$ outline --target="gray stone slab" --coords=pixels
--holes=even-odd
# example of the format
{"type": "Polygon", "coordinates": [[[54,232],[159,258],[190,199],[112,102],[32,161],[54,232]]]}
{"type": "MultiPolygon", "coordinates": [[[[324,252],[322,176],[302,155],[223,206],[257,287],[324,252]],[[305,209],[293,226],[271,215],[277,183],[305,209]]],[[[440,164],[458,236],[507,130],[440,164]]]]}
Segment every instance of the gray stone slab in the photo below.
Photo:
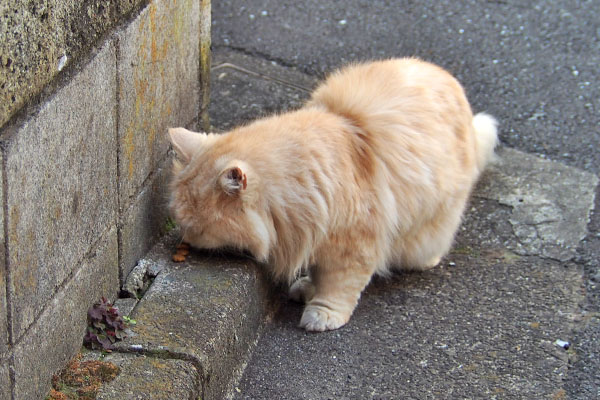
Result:
{"type": "Polygon", "coordinates": [[[121,283],[125,280],[138,261],[149,250],[159,237],[167,233],[169,211],[168,206],[168,181],[171,175],[172,160],[170,156],[162,160],[162,164],[158,165],[135,199],[121,217],[120,246],[120,269],[121,283]]]}
{"type": "Polygon", "coordinates": [[[199,45],[200,35],[199,18],[199,2],[194,0],[176,1],[157,0],[152,2],[126,27],[118,33],[119,125],[119,172],[119,192],[121,209],[127,209],[135,199],[145,180],[164,158],[169,146],[166,133],[168,127],[187,125],[199,115],[199,45]]]}
{"type": "Polygon", "coordinates": [[[42,106],[39,111],[3,139],[5,167],[8,236],[5,241],[9,247],[9,267],[12,301],[12,334],[16,342],[63,281],[69,276],[107,227],[116,225],[117,207],[116,131],[115,102],[116,85],[115,50],[113,43],[108,41],[98,52],[89,64],[42,106]]]}
{"type": "Polygon", "coordinates": [[[103,236],[98,246],[83,262],[74,275],[49,303],[43,313],[27,332],[20,343],[14,347],[15,387],[15,400],[42,399],[49,390],[51,377],[57,372],[80,350],[87,323],[87,311],[90,306],[104,296],[110,299],[116,297],[118,285],[117,234],[114,228],[103,236]]]}
{"type": "Polygon", "coordinates": [[[99,360],[117,365],[120,369],[119,375],[112,381],[103,385],[100,389],[96,398],[98,400],[130,400],[143,399],[162,400],[185,399],[198,399],[200,387],[200,374],[192,362],[182,360],[154,358],[139,354],[112,353],[105,355],[95,352],[84,355],[84,360],[99,360]]]}
{"type": "Polygon", "coordinates": [[[0,400],[11,400],[11,385],[9,373],[8,359],[0,359],[0,400]]]}
{"type": "Polygon", "coordinates": [[[226,257],[203,255],[195,252],[183,263],[176,265],[170,260],[175,245],[172,241],[168,246],[161,242],[149,255],[149,259],[165,266],[130,316],[138,322],[132,329],[134,334],[118,344],[118,349],[192,360],[202,368],[202,398],[222,398],[232,378],[241,366],[250,345],[256,338],[257,332],[268,311],[265,284],[255,264],[249,260],[230,256],[226,257]]]}
{"type": "Polygon", "coordinates": [[[564,261],[572,259],[576,254],[576,250],[586,235],[591,211],[594,207],[594,200],[598,177],[590,173],[504,147],[498,151],[498,161],[489,167],[477,191],[477,196],[494,200],[512,209],[508,220],[517,239],[508,243],[510,249],[521,255],[538,255],[564,261]]]}

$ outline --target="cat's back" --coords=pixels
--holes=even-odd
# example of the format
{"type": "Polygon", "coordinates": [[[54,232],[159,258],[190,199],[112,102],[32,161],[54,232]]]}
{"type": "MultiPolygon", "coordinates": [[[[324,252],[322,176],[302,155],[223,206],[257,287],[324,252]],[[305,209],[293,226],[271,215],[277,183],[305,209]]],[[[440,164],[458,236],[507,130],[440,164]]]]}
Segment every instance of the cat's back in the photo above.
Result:
{"type": "Polygon", "coordinates": [[[415,58],[400,58],[352,65],[332,74],[314,92],[308,105],[342,117],[358,128],[359,135],[353,142],[366,145],[364,154],[372,154],[372,159],[377,160],[377,170],[386,170],[392,187],[410,187],[412,192],[420,192],[421,196],[415,199],[415,204],[420,204],[436,193],[451,193],[457,188],[467,187],[476,173],[475,137],[472,123],[473,115],[462,86],[450,73],[435,65],[415,58]]]}
{"type": "Polygon", "coordinates": [[[442,113],[463,114],[470,120],[472,116],[466,96],[459,82],[449,73],[442,68],[430,63],[414,58],[399,58],[351,65],[331,74],[313,93],[309,105],[323,107],[329,111],[347,118],[359,125],[372,125],[377,119],[394,118],[394,124],[403,123],[397,119],[405,118],[405,125],[418,124],[420,119],[442,113]],[[411,116],[417,116],[414,120],[411,116]]]}
{"type": "Polygon", "coordinates": [[[336,98],[348,96],[354,96],[355,92],[380,96],[393,95],[400,89],[407,89],[417,87],[431,87],[445,81],[455,81],[452,75],[437,65],[415,58],[397,58],[391,59],[351,64],[331,74],[314,92],[312,98],[316,100],[326,101],[327,96],[332,96],[336,98]]]}

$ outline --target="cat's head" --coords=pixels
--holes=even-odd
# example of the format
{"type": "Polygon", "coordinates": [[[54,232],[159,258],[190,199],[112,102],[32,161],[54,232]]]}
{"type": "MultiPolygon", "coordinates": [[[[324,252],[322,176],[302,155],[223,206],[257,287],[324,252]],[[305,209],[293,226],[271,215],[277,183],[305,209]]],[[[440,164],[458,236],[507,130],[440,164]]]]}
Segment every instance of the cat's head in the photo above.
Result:
{"type": "Polygon", "coordinates": [[[177,156],[174,161],[170,203],[171,212],[183,234],[183,240],[198,248],[212,249],[217,248],[231,248],[250,251],[254,257],[262,261],[267,261],[271,239],[267,214],[261,202],[259,177],[247,162],[238,158],[234,147],[224,136],[212,134],[195,133],[182,128],[169,129],[169,136],[177,156]]]}

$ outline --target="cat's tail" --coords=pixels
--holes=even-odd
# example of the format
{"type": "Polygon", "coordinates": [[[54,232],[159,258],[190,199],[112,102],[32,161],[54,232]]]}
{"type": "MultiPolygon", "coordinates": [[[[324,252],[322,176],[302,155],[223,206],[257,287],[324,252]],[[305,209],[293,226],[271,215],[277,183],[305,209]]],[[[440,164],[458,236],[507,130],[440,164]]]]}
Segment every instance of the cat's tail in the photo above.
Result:
{"type": "Polygon", "coordinates": [[[476,135],[476,153],[478,169],[481,171],[485,168],[486,164],[494,159],[494,149],[498,143],[497,128],[498,123],[496,119],[490,115],[485,113],[478,113],[473,118],[473,122],[472,122],[476,135]]]}

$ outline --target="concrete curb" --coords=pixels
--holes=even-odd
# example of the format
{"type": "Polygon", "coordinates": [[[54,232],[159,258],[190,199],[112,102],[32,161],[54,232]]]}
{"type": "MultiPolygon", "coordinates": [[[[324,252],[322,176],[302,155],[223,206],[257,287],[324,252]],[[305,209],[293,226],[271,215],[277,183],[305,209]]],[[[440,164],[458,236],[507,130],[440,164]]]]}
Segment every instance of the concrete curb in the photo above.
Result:
{"type": "MultiPolygon", "coordinates": [[[[265,322],[272,313],[270,286],[259,265],[249,259],[233,255],[214,255],[194,251],[183,263],[176,264],[170,259],[178,239],[176,233],[166,237],[151,250],[130,276],[135,282],[126,284],[129,288],[143,285],[143,276],[150,277],[156,275],[152,284],[129,314],[136,322],[129,337],[116,345],[115,351],[103,359],[121,366],[122,372],[116,379],[101,388],[98,399],[181,399],[185,398],[218,399],[227,397],[239,376],[265,322]]],[[[85,358],[100,359],[102,354],[94,352],[85,358]]],[[[122,311],[127,312],[125,304],[122,311]]]]}

